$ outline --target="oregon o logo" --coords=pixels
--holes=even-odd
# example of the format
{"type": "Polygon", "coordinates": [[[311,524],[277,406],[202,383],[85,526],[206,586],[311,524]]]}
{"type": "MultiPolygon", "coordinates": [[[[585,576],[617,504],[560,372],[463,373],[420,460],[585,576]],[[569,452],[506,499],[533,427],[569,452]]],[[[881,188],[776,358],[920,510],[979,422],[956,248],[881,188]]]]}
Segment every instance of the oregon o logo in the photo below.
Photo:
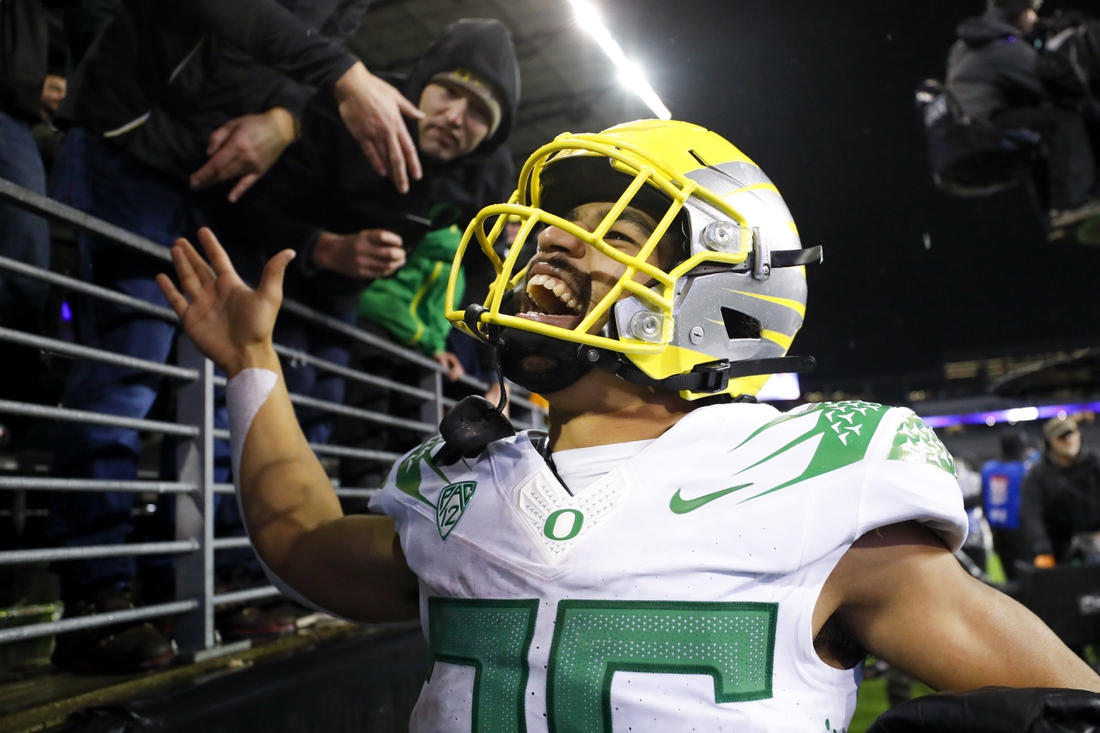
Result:
{"type": "Polygon", "coordinates": [[[581,529],[584,519],[583,515],[578,509],[560,509],[549,515],[544,526],[544,536],[554,541],[565,541],[575,538],[581,529]]]}

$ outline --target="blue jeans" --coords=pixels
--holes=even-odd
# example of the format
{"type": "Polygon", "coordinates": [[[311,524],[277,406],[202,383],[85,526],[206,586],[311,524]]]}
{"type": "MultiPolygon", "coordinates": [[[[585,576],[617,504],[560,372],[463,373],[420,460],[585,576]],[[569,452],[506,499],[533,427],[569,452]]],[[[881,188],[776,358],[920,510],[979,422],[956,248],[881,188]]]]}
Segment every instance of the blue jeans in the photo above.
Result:
{"type": "MultiPolygon", "coordinates": [[[[0,177],[42,195],[46,194],[46,175],[39,152],[26,123],[0,111],[0,177]]],[[[0,255],[45,269],[49,268],[50,244],[48,225],[45,219],[5,204],[0,204],[0,255]]],[[[0,326],[21,328],[34,331],[39,330],[48,292],[48,285],[43,282],[20,277],[0,270],[0,326]]]]}
{"type": "MultiPolygon", "coordinates": [[[[284,312],[278,317],[273,334],[274,342],[345,367],[350,364],[349,338],[324,327],[315,325],[284,312]]],[[[326,289],[328,280],[306,276],[300,272],[295,261],[286,271],[284,282],[284,296],[347,324],[354,324],[358,297],[345,290],[336,296],[326,289]]],[[[319,369],[306,362],[291,360],[284,364],[284,378],[289,392],[339,404],[344,402],[345,378],[330,371],[319,369]]],[[[238,272],[245,281],[254,285],[260,281],[266,258],[252,249],[253,241],[242,241],[239,233],[234,237],[232,233],[224,242],[238,272]]],[[[303,432],[310,443],[327,444],[334,428],[334,413],[296,405],[295,411],[303,432]]]]}
{"type": "MultiPolygon", "coordinates": [[[[272,337],[275,342],[345,367],[349,366],[350,354],[346,338],[327,329],[299,322],[291,317],[281,318],[272,337]]],[[[310,364],[291,360],[284,368],[284,376],[289,392],[341,404],[344,402],[345,378],[326,370],[320,370],[310,364]]],[[[295,411],[304,434],[310,443],[326,444],[331,436],[334,424],[334,413],[298,405],[295,411]]],[[[333,314],[346,323],[354,323],[354,313],[333,314]]]]}
{"type": "MultiPolygon", "coordinates": [[[[187,186],[164,178],[97,135],[78,128],[70,131],[58,155],[54,194],[57,199],[169,248],[179,236],[193,237],[204,216],[187,186]]],[[[178,329],[174,324],[145,316],[128,308],[86,296],[78,300],[77,325],[82,344],[163,364],[167,361],[178,329]]],[[[62,422],[59,426],[55,460],[58,475],[92,479],[135,480],[142,445],[137,431],[125,428],[62,422]]],[[[121,492],[57,494],[51,505],[46,536],[61,546],[126,543],[134,528],[132,513],[134,494],[121,492]]],[[[81,359],[71,369],[64,396],[65,407],[133,418],[145,418],[156,398],[161,378],[149,373],[81,359]]],[[[82,232],[79,243],[82,278],[160,306],[168,306],[153,277],[170,266],[82,232]]],[[[63,563],[60,567],[63,592],[68,598],[87,597],[107,588],[129,584],[135,573],[134,559],[125,557],[63,563]]],[[[216,508],[228,525],[221,534],[242,534],[244,529],[234,500],[216,508]]],[[[229,449],[226,441],[215,441],[216,482],[229,480],[229,449]]],[[[170,572],[171,557],[153,557],[147,561],[170,572]]],[[[225,428],[228,424],[224,404],[215,414],[215,426],[225,428]]]]}

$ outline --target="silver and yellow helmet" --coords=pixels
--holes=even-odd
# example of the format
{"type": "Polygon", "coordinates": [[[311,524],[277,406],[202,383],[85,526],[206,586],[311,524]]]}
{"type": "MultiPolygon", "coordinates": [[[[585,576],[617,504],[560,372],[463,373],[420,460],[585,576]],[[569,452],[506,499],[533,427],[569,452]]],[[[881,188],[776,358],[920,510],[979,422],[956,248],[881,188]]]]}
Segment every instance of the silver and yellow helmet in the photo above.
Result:
{"type": "Polygon", "coordinates": [[[784,357],[805,316],[806,279],[803,265],[820,261],[820,247],[803,251],[796,226],[778,190],[754,162],[722,137],[696,125],[675,121],[646,120],[622,124],[596,134],[563,134],[531,155],[519,174],[518,188],[507,203],[488,206],[471,222],[460,243],[447,292],[447,318],[471,335],[513,348],[552,348],[569,359],[555,379],[525,379],[525,375],[506,372],[510,379],[547,394],[568,385],[596,365],[631,381],[676,390],[689,401],[718,394],[755,395],[772,373],[808,370],[813,359],[784,357]],[[565,328],[518,317],[511,312],[513,290],[524,287],[527,262],[519,263],[520,254],[543,226],[559,227],[627,268],[605,297],[592,305],[576,327],[565,328]],[[493,264],[497,275],[482,305],[458,310],[455,298],[457,273],[473,242],[493,264]],[[627,254],[603,242],[607,232],[627,205],[646,211],[658,224],[638,254],[627,254]],[[597,201],[614,204],[592,233],[563,218],[576,205],[597,201]],[[646,261],[666,233],[683,236],[682,257],[668,270],[646,261]],[[509,218],[520,226],[512,246],[502,255],[494,247],[509,218]]]}

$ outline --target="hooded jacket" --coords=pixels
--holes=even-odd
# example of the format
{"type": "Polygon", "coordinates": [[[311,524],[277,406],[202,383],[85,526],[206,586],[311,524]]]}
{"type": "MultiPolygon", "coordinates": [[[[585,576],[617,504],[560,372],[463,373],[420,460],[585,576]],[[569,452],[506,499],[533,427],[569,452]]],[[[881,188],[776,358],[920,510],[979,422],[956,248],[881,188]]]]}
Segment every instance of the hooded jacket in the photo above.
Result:
{"type": "Polygon", "coordinates": [[[506,141],[510,134],[518,111],[520,92],[519,67],[510,33],[504,24],[494,19],[463,19],[450,24],[422,56],[401,87],[405,95],[416,104],[423,89],[435,74],[459,68],[469,69],[492,85],[501,104],[502,117],[500,125],[494,135],[486,139],[471,155],[484,158],[506,141]]]}
{"type": "MultiPolygon", "coordinates": [[[[515,123],[520,93],[519,67],[510,33],[500,21],[489,19],[462,19],[448,26],[406,77],[387,77],[414,104],[419,102],[421,92],[435,74],[459,68],[468,69],[489,82],[501,97],[502,118],[498,130],[468,155],[444,165],[423,158],[424,178],[411,182],[408,194],[399,194],[391,181],[377,174],[343,124],[331,95],[315,95],[302,119],[302,137],[238,204],[220,207],[219,217],[225,228],[233,232],[240,245],[262,242],[264,258],[288,247],[300,251],[296,263],[306,274],[322,276],[329,291],[358,292],[364,283],[329,273],[319,273],[312,264],[312,246],[322,229],[344,234],[371,228],[396,229],[404,214],[426,215],[433,202],[433,183],[452,175],[459,175],[472,162],[487,159],[506,141],[515,123]]],[[[416,122],[409,122],[410,133],[417,139],[416,122]]]]}
{"type": "Polygon", "coordinates": [[[356,29],[371,0],[119,0],[113,15],[78,66],[56,119],[61,124],[75,124],[106,137],[147,165],[182,182],[205,162],[209,135],[228,120],[281,105],[298,114],[318,88],[328,90],[357,59],[343,47],[342,39],[356,29]]]}
{"type": "Polygon", "coordinates": [[[957,28],[958,39],[949,52],[946,84],[968,117],[990,121],[999,113],[1011,108],[1035,106],[1047,98],[1038,71],[1038,51],[1022,37],[1021,31],[1009,22],[1003,10],[989,9],[982,16],[966,19],[957,28]]]}
{"type": "Polygon", "coordinates": [[[1053,554],[1059,562],[1065,560],[1072,539],[1075,534],[1100,530],[1100,454],[1083,447],[1077,459],[1069,466],[1058,465],[1049,458],[1049,450],[1038,463],[1032,466],[1024,478],[1021,489],[1020,528],[1033,554],[1053,554]]]}

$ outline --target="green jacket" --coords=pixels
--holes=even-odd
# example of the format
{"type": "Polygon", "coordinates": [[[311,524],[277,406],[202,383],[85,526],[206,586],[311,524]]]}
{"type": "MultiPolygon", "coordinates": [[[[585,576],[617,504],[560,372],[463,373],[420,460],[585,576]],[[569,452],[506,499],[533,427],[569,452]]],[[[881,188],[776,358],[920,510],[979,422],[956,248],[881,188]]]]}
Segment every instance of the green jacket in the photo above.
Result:
{"type": "MultiPolygon", "coordinates": [[[[446,339],[452,327],[445,317],[445,299],[447,282],[451,272],[453,259],[461,238],[461,230],[453,226],[428,233],[410,254],[406,263],[392,277],[376,279],[363,293],[358,312],[360,317],[369,319],[387,329],[397,341],[420,349],[429,356],[446,351],[446,339]]],[[[460,269],[457,285],[456,299],[460,301],[465,289],[465,277],[460,269]]]]}

